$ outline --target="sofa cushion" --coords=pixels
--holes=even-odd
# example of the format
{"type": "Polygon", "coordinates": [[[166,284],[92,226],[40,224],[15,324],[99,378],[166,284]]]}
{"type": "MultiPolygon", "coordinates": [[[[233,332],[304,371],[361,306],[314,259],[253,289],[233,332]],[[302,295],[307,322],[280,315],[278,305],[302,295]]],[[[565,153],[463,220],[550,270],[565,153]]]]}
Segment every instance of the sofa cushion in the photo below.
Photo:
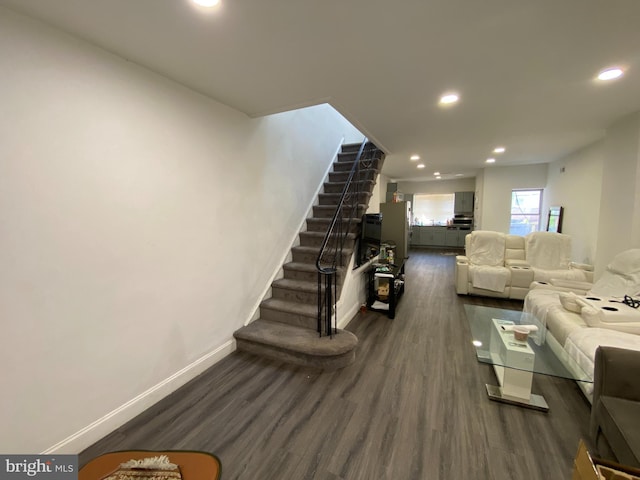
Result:
{"type": "Polygon", "coordinates": [[[508,234],[505,238],[505,260],[525,260],[525,248],[524,237],[517,235],[508,234]]]}
{"type": "Polygon", "coordinates": [[[505,246],[505,234],[500,232],[486,231],[473,231],[470,235],[469,250],[467,253],[471,263],[476,265],[497,266],[504,266],[505,246]]]}
{"type": "Polygon", "coordinates": [[[525,235],[525,241],[526,259],[532,266],[539,269],[554,270],[560,270],[569,269],[571,258],[571,237],[567,235],[551,232],[533,232],[525,235]]]}
{"type": "Polygon", "coordinates": [[[469,269],[470,282],[474,288],[478,288],[496,292],[504,292],[506,287],[511,284],[511,277],[510,270],[505,267],[478,265],[471,265],[469,269]]]}
{"type": "Polygon", "coordinates": [[[615,256],[611,263],[607,266],[607,270],[613,273],[623,274],[631,274],[640,272],[640,249],[630,249],[615,256]]]}
{"type": "Polygon", "coordinates": [[[594,283],[590,291],[592,293],[604,296],[619,296],[621,297],[625,295],[640,296],[640,273],[622,275],[613,273],[609,271],[605,271],[595,284],[594,283]]]}
{"type": "Polygon", "coordinates": [[[533,323],[543,327],[539,336],[539,340],[534,340],[539,345],[545,342],[545,338],[547,329],[557,341],[562,346],[570,332],[579,328],[586,328],[587,325],[579,314],[570,312],[563,308],[558,298],[559,292],[552,290],[539,288],[529,291],[524,300],[523,312],[527,317],[526,323],[533,323]]]}
{"type": "Polygon", "coordinates": [[[603,395],[593,407],[595,410],[594,414],[607,441],[620,463],[640,468],[640,403],[635,401],[603,395]]]}
{"type": "Polygon", "coordinates": [[[534,277],[535,281],[551,283],[557,280],[564,281],[584,282],[588,280],[587,274],[585,271],[578,269],[559,269],[561,270],[542,268],[536,267],[532,267],[534,271],[534,277]]]}
{"type": "Polygon", "coordinates": [[[560,302],[565,309],[571,312],[580,313],[583,306],[576,301],[577,296],[572,292],[559,292],[559,298],[560,302]]]}
{"type": "Polygon", "coordinates": [[[617,255],[607,267],[607,269],[593,286],[591,292],[598,295],[613,296],[621,296],[625,295],[640,296],[640,249],[630,249],[617,255]]]}

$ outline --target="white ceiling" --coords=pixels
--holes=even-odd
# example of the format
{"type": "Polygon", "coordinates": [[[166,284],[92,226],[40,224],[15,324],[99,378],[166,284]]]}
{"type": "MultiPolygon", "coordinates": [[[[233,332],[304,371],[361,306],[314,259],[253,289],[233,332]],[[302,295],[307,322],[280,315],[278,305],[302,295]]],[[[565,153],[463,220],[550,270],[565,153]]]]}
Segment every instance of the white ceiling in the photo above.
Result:
{"type": "Polygon", "coordinates": [[[383,171],[393,179],[432,179],[434,173],[474,175],[497,144],[506,146],[507,152],[497,157],[496,166],[549,162],[600,138],[613,120],[640,109],[640,0],[289,0],[225,0],[217,9],[206,11],[183,0],[0,0],[0,4],[51,24],[186,85],[253,117],[328,101],[389,154],[383,171]],[[593,80],[600,68],[619,63],[628,69],[623,78],[604,85],[593,80]],[[447,110],[437,106],[439,96],[451,88],[461,93],[461,103],[447,110]],[[425,170],[418,170],[408,157],[417,152],[427,164],[425,170]]]}

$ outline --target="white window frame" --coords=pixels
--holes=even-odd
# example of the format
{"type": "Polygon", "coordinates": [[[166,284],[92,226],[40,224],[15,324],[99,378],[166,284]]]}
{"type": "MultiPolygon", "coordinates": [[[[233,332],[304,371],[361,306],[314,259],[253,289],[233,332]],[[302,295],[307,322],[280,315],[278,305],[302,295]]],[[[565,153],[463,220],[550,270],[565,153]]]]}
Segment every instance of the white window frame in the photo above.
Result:
{"type": "Polygon", "coordinates": [[[521,234],[518,232],[513,232],[511,226],[513,224],[513,220],[524,217],[538,216],[537,229],[534,231],[541,231],[542,227],[542,211],[543,197],[544,189],[538,188],[525,188],[523,189],[513,189],[511,194],[510,217],[510,225],[509,232],[513,234],[521,234]],[[513,209],[513,197],[515,192],[539,192],[539,196],[538,213],[523,213],[517,214],[511,213],[513,209]]]}

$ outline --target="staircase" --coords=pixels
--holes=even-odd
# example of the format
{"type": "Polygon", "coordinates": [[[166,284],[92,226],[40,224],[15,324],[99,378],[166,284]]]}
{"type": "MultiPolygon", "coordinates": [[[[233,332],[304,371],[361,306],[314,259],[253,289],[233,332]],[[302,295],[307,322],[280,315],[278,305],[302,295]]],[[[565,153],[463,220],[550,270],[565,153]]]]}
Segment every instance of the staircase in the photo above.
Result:
{"type": "MultiPolygon", "coordinates": [[[[292,248],[292,261],[283,265],[284,278],[272,282],[272,297],[262,302],[260,306],[260,318],[235,332],[234,336],[239,350],[299,365],[329,370],[341,368],[351,363],[355,358],[355,350],[358,340],[350,331],[338,330],[330,336],[321,335],[331,333],[325,330],[318,332],[318,324],[324,325],[326,314],[321,312],[321,323],[318,318],[319,286],[319,277],[316,263],[321,246],[333,218],[361,144],[343,145],[329,177],[329,181],[325,182],[323,192],[319,194],[318,204],[313,207],[313,217],[306,220],[307,230],[299,233],[300,244],[292,248]]],[[[343,211],[356,211],[351,221],[337,270],[337,296],[339,296],[348,266],[355,247],[355,242],[360,233],[362,217],[367,209],[368,203],[384,158],[383,153],[371,144],[367,144],[370,152],[377,159],[360,162],[359,188],[361,193],[357,197],[357,209],[351,209],[355,205],[343,204],[343,211]]]]}

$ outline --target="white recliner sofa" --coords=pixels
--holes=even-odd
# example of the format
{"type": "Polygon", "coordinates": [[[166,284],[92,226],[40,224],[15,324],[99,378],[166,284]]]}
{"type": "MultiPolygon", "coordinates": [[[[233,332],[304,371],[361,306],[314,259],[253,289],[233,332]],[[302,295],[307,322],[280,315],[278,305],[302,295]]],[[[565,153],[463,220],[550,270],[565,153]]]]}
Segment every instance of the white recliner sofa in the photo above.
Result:
{"type": "Polygon", "coordinates": [[[524,236],[511,235],[499,232],[476,230],[465,237],[465,256],[456,256],[456,290],[458,294],[487,296],[523,300],[528,292],[533,281],[545,282],[555,279],[577,282],[590,282],[593,278],[593,266],[571,262],[571,238],[567,235],[548,232],[534,232],[524,236]]]}
{"type": "MultiPolygon", "coordinates": [[[[573,262],[571,237],[569,235],[551,232],[532,232],[524,236],[525,252],[525,260],[523,266],[533,269],[533,281],[541,282],[555,280],[582,282],[593,282],[593,266],[588,264],[573,262]]],[[[516,260],[511,260],[508,265],[516,266],[521,263],[516,260]]]]}
{"type": "MultiPolygon", "coordinates": [[[[576,364],[593,379],[595,353],[598,346],[604,345],[635,350],[640,350],[640,308],[633,308],[634,302],[640,300],[640,249],[631,249],[617,255],[608,266],[600,278],[594,284],[551,279],[547,282],[534,282],[525,298],[523,312],[529,317],[525,322],[539,325],[541,333],[536,337],[539,344],[547,343],[560,359],[571,359],[565,360],[569,367],[576,364]]],[[[577,382],[590,401],[594,385],[585,382],[577,382]]]]}

